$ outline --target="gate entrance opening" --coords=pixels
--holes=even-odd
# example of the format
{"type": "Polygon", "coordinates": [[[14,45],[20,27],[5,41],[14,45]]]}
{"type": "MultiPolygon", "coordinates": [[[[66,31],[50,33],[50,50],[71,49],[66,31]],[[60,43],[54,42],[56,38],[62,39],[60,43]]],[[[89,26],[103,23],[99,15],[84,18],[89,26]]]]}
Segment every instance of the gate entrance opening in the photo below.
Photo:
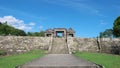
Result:
{"type": "Polygon", "coordinates": [[[56,36],[60,38],[64,37],[64,31],[56,31],[56,36]]]}

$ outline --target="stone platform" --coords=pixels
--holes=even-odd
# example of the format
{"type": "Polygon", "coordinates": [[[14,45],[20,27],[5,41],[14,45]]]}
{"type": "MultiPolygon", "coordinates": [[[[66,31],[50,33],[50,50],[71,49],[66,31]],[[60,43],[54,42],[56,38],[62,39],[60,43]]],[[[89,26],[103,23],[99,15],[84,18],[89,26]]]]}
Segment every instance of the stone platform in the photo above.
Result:
{"type": "Polygon", "coordinates": [[[79,58],[71,54],[49,54],[45,56],[38,59],[32,61],[21,66],[19,67],[22,68],[101,68],[99,66],[93,63],[79,58]]]}

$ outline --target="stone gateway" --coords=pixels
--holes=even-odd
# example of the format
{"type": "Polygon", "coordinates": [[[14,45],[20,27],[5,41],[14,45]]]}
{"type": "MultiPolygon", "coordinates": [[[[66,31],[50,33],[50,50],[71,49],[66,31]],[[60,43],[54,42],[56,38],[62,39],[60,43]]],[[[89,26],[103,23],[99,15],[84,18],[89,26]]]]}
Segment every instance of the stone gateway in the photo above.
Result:
{"type": "Polygon", "coordinates": [[[70,37],[74,37],[74,35],[75,31],[71,28],[68,29],[68,30],[65,28],[55,28],[53,29],[47,29],[45,32],[45,37],[58,37],[59,35],[57,34],[61,33],[63,35],[61,36],[65,38],[70,37]]]}

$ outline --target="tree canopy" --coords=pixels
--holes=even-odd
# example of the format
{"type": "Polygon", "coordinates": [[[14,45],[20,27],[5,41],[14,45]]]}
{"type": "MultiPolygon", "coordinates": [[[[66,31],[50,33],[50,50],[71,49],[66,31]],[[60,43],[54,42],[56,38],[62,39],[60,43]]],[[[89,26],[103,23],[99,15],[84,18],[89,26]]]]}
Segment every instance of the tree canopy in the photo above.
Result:
{"type": "Polygon", "coordinates": [[[115,37],[120,37],[120,16],[116,18],[114,22],[113,29],[113,33],[115,37]]]}
{"type": "Polygon", "coordinates": [[[104,38],[102,37],[106,38],[110,38],[113,37],[113,30],[111,29],[107,29],[103,32],[100,32],[100,38],[104,38]]]}
{"type": "Polygon", "coordinates": [[[21,36],[26,36],[26,34],[23,30],[17,29],[7,24],[7,22],[3,23],[0,22],[0,35],[4,35],[4,36],[8,35],[21,36]]]}
{"type": "Polygon", "coordinates": [[[120,16],[118,16],[115,20],[113,24],[113,28],[111,29],[106,29],[105,31],[101,32],[100,33],[99,37],[102,38],[102,37],[106,38],[111,37],[120,37],[120,16]]]}
{"type": "Polygon", "coordinates": [[[0,21],[0,35],[5,36],[9,35],[18,36],[37,36],[44,37],[45,33],[42,29],[40,32],[29,32],[26,34],[27,33],[22,30],[15,28],[14,27],[7,24],[7,22],[1,23],[0,21]]]}
{"type": "Polygon", "coordinates": [[[45,32],[42,30],[39,32],[28,32],[27,35],[30,36],[37,36],[44,37],[45,36],[45,32]]]}

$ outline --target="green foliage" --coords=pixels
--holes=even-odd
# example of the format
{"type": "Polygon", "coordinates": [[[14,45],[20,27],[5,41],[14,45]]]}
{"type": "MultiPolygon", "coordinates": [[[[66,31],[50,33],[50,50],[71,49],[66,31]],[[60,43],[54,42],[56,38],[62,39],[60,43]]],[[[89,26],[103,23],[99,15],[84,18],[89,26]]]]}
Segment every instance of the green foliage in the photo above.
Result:
{"type": "Polygon", "coordinates": [[[44,55],[44,51],[36,50],[35,50],[25,53],[15,55],[11,56],[0,56],[0,68],[14,68],[14,67],[25,63],[37,58],[43,56],[44,55]]]}
{"type": "Polygon", "coordinates": [[[111,29],[106,29],[104,32],[100,32],[100,38],[111,38],[113,35],[113,30],[111,29]]]}
{"type": "Polygon", "coordinates": [[[120,16],[118,17],[117,18],[114,22],[113,31],[114,36],[116,37],[120,37],[120,16]]]}
{"type": "Polygon", "coordinates": [[[100,37],[99,35],[100,38],[105,37],[103,38],[114,37],[120,37],[120,16],[116,18],[113,24],[113,29],[107,29],[103,32],[100,32],[100,37]]]}
{"type": "Polygon", "coordinates": [[[5,51],[1,50],[0,51],[0,55],[4,55],[5,51]]]}
{"type": "Polygon", "coordinates": [[[9,25],[7,25],[7,22],[3,23],[0,22],[0,35],[6,35],[4,36],[9,35],[22,36],[26,36],[26,34],[23,30],[17,29],[9,25]]]}
{"type": "Polygon", "coordinates": [[[92,62],[94,62],[101,65],[105,66],[105,68],[120,68],[120,56],[108,54],[94,53],[81,53],[77,52],[76,54],[75,52],[75,55],[81,58],[88,60],[92,62]]]}
{"type": "Polygon", "coordinates": [[[44,37],[45,36],[45,32],[41,30],[40,32],[29,32],[26,34],[23,30],[17,29],[9,25],[7,25],[7,22],[3,23],[0,22],[0,35],[5,36],[9,35],[18,36],[37,36],[44,37]]]}
{"type": "Polygon", "coordinates": [[[45,32],[41,30],[40,32],[28,32],[27,35],[30,36],[37,36],[44,37],[45,36],[45,32]]]}
{"type": "Polygon", "coordinates": [[[111,46],[111,52],[112,54],[116,54],[119,55],[120,53],[120,46],[114,45],[115,46],[111,46]]]}

